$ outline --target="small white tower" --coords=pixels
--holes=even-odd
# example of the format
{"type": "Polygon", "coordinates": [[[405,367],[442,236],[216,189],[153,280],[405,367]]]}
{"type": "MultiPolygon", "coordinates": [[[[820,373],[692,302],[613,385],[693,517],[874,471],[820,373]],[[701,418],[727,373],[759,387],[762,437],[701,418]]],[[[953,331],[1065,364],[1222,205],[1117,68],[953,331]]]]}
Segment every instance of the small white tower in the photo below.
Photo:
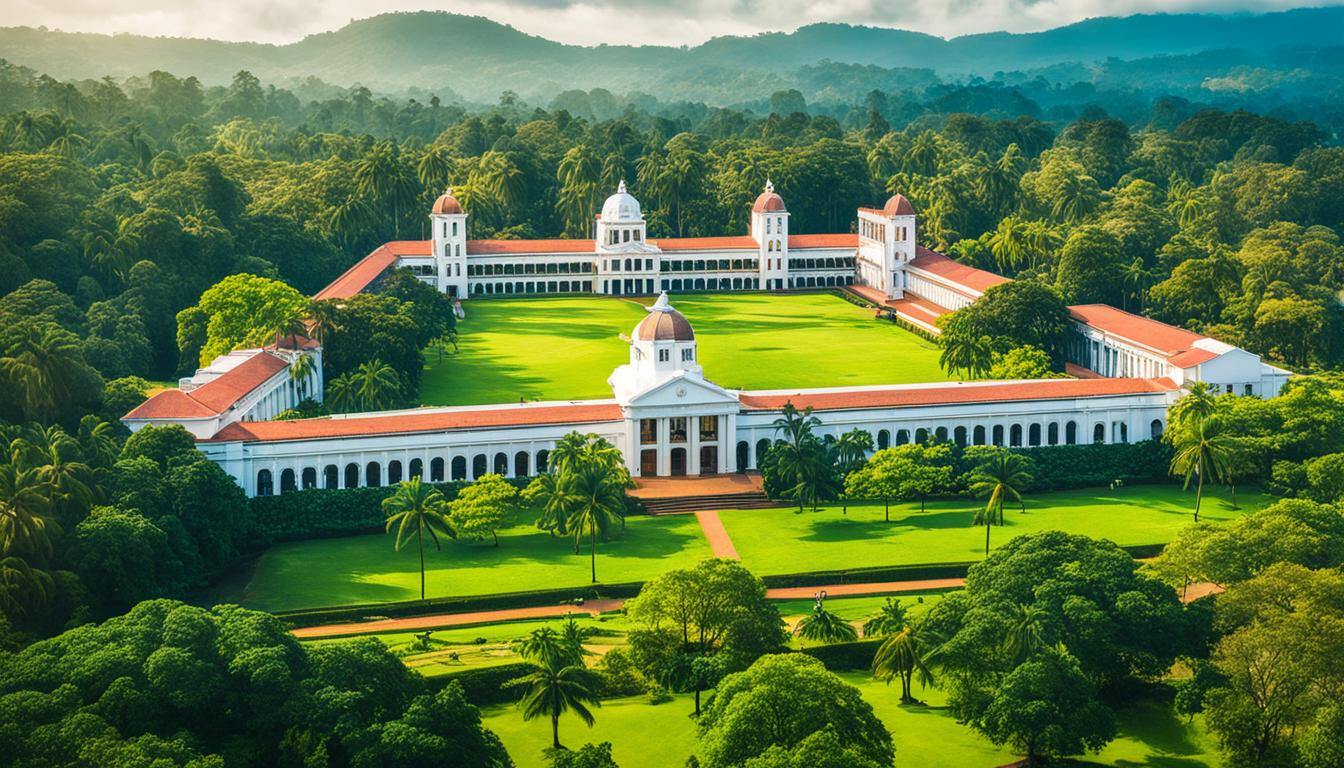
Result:
{"type": "Polygon", "coordinates": [[[465,298],[467,294],[467,264],[466,227],[467,213],[453,195],[450,186],[435,202],[431,210],[432,252],[435,262],[439,290],[456,298],[465,298]]]}
{"type": "Polygon", "coordinates": [[[889,298],[903,299],[905,285],[905,265],[916,257],[916,214],[910,201],[899,193],[891,196],[882,209],[860,208],[858,212],[858,225],[859,245],[856,262],[856,278],[859,284],[880,290],[889,298]]]}
{"type": "Polygon", "coordinates": [[[680,372],[702,378],[702,369],[698,362],[694,331],[687,318],[671,306],[667,293],[663,292],[653,306],[647,309],[649,314],[631,332],[629,372],[634,376],[629,384],[631,391],[640,391],[665,381],[680,372]]]}
{"type": "Polygon", "coordinates": [[[909,200],[902,194],[897,193],[890,197],[884,206],[883,212],[891,223],[889,241],[894,261],[893,266],[902,266],[916,257],[916,212],[909,200]]]}
{"type": "Polygon", "coordinates": [[[751,236],[758,243],[760,288],[770,290],[786,288],[788,279],[788,213],[782,197],[775,192],[773,184],[767,179],[764,189],[754,202],[751,217],[751,236]]]}

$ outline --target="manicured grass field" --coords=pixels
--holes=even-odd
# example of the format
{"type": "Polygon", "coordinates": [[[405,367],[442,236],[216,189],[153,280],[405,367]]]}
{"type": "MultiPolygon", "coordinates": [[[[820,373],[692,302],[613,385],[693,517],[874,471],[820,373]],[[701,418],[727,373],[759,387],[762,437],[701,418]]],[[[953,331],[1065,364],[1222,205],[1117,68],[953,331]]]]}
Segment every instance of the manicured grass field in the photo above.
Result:
{"type": "MultiPolygon", "coordinates": [[[[1019,757],[992,744],[966,726],[960,725],[944,707],[945,695],[937,689],[916,690],[916,696],[928,703],[927,707],[900,707],[898,686],[894,689],[858,671],[841,675],[860,690],[893,736],[897,765],[925,768],[990,768],[1015,761],[1019,757]]],[[[692,697],[681,693],[668,703],[651,706],[644,697],[609,700],[595,711],[596,725],[589,730],[573,715],[562,716],[560,726],[561,741],[572,748],[587,742],[611,741],[617,764],[656,768],[681,768],[696,746],[692,697]]],[[[1141,704],[1119,713],[1120,736],[1098,755],[1084,758],[1101,765],[1122,767],[1161,766],[1168,768],[1214,768],[1223,764],[1199,717],[1192,724],[1178,718],[1165,705],[1141,704]]],[[[542,750],[550,745],[550,722],[544,719],[525,722],[516,706],[502,705],[484,708],[485,724],[500,736],[518,768],[545,768],[542,750]]]]}
{"type": "MultiPolygon", "coordinates": [[[[727,388],[762,389],[946,381],[934,344],[891,324],[875,320],[870,312],[830,294],[680,294],[672,297],[673,305],[691,321],[696,331],[700,363],[709,379],[727,388]]],[[[464,303],[467,317],[459,325],[460,351],[440,361],[436,352],[429,352],[420,392],[426,405],[457,405],[611,397],[606,378],[615,367],[629,361],[627,336],[645,314],[640,302],[603,296],[488,300],[474,299],[464,303]]]]}
{"type": "MultiPolygon", "coordinates": [[[[929,502],[923,514],[917,502],[891,505],[891,522],[884,522],[882,504],[851,505],[843,516],[839,505],[828,505],[815,512],[774,509],[724,511],[719,514],[745,566],[760,575],[893,565],[973,561],[983,558],[985,530],[970,524],[979,501],[959,499],[929,502]]],[[[1025,513],[1012,506],[1005,510],[1005,526],[995,526],[990,534],[992,548],[1024,534],[1053,529],[1107,539],[1122,545],[1164,544],[1193,522],[1193,492],[1185,493],[1179,485],[1143,485],[1112,490],[1093,488],[1028,497],[1025,513]]],[[[1206,491],[1200,521],[1221,522],[1268,504],[1268,497],[1244,489],[1237,496],[1238,509],[1231,509],[1225,490],[1206,491]]]]}
{"type": "MultiPolygon", "coordinates": [[[[414,542],[395,552],[392,535],[370,535],[290,543],[274,546],[262,556],[241,600],[248,607],[271,611],[365,603],[414,600],[419,598],[418,557],[414,542]]],[[[441,552],[428,545],[426,552],[426,593],[428,597],[490,594],[590,584],[589,555],[586,545],[576,556],[570,539],[553,537],[525,521],[500,532],[498,549],[488,542],[446,541],[441,552]]],[[[598,544],[597,573],[599,581],[609,583],[647,580],[680,563],[693,563],[712,554],[693,515],[668,517],[631,517],[621,538],[598,544]]]]}

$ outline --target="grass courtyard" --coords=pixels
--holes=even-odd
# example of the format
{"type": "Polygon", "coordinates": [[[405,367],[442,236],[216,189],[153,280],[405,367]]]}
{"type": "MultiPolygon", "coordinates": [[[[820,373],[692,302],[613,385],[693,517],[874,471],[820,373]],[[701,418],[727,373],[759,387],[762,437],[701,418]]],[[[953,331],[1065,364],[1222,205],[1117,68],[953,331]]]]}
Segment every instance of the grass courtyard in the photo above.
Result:
{"type": "MultiPolygon", "coordinates": [[[[911,383],[946,380],[935,345],[890,323],[876,321],[870,312],[827,293],[803,294],[677,294],[672,304],[690,320],[696,332],[700,362],[709,379],[727,388],[761,389],[911,383]]],[[[487,300],[475,299],[464,303],[467,317],[459,323],[460,351],[439,361],[437,352],[428,352],[420,396],[425,405],[462,405],[515,402],[519,399],[552,400],[606,398],[612,396],[605,380],[613,368],[628,361],[628,333],[646,315],[642,305],[634,300],[604,297],[568,297],[487,300]]]]}
{"type": "MultiPolygon", "coordinates": [[[[791,508],[724,511],[720,516],[746,566],[761,575],[905,564],[974,561],[983,556],[984,529],[970,526],[974,500],[931,501],[922,515],[917,503],[892,505],[892,522],[884,522],[881,504],[853,505],[845,516],[836,505],[796,515],[791,508]]],[[[272,611],[418,599],[418,559],[413,547],[395,552],[390,535],[369,535],[279,544],[264,553],[242,594],[230,596],[249,607],[272,611]]],[[[1193,495],[1172,484],[1049,493],[1027,498],[1027,511],[1006,510],[1005,525],[990,532],[993,548],[1018,535],[1045,530],[1060,530],[1110,539],[1122,545],[1163,544],[1192,522],[1193,495]]],[[[554,538],[523,521],[501,532],[499,548],[480,542],[448,541],[442,551],[426,550],[428,596],[460,596],[584,586],[590,582],[587,547],[577,556],[568,540],[554,538]]],[[[598,545],[598,581],[609,583],[640,581],[709,556],[711,551],[694,516],[630,517],[624,537],[598,545]]],[[[1224,490],[1207,492],[1201,519],[1220,522],[1263,506],[1267,498],[1247,490],[1238,494],[1238,509],[1232,509],[1224,490]]]]}

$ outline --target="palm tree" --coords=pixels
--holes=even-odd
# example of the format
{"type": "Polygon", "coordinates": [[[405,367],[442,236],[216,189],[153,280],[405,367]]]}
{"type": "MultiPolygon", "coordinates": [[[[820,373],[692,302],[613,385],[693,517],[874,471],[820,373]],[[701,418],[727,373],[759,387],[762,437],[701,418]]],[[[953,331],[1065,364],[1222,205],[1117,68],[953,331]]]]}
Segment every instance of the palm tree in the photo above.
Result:
{"type": "Polygon", "coordinates": [[[325,222],[327,231],[336,240],[348,247],[357,240],[358,236],[372,221],[374,217],[373,209],[369,205],[366,198],[359,195],[351,195],[342,202],[330,208],[325,222]]]}
{"type": "Polygon", "coordinates": [[[1218,409],[1216,386],[1196,380],[1188,385],[1185,394],[1169,408],[1169,422],[1178,428],[1191,427],[1212,417],[1218,409]]]}
{"type": "Polygon", "coordinates": [[[336,412],[349,412],[358,408],[359,400],[358,385],[352,374],[346,373],[335,377],[326,383],[326,400],[336,412]]]}
{"type": "Polygon", "coordinates": [[[863,634],[865,638],[890,635],[900,631],[906,624],[906,608],[899,600],[888,597],[878,613],[863,624],[863,634]]]}
{"type": "Polygon", "coordinates": [[[551,666],[564,666],[582,663],[582,657],[586,652],[582,647],[582,640],[576,640],[549,627],[542,627],[533,630],[527,637],[514,643],[511,650],[529,661],[544,667],[551,666]]]}
{"type": "Polygon", "coordinates": [[[826,609],[823,603],[827,594],[823,591],[816,594],[812,613],[800,619],[795,629],[795,634],[804,639],[824,643],[851,642],[857,639],[858,634],[854,626],[844,619],[826,609]]]}
{"type": "Polygon", "coordinates": [[[33,567],[21,557],[7,556],[0,559],[0,611],[11,614],[35,613],[48,603],[55,592],[55,581],[48,572],[33,567]]]}
{"type": "Polygon", "coordinates": [[[596,583],[595,559],[598,533],[606,534],[611,524],[620,520],[623,516],[625,501],[624,488],[609,467],[595,462],[586,461],[580,463],[564,476],[567,494],[573,501],[567,525],[574,535],[576,544],[587,527],[590,548],[591,582],[596,583]]]}
{"type": "Polygon", "coordinates": [[[490,150],[481,156],[479,164],[480,183],[483,187],[500,205],[509,210],[516,210],[524,200],[528,186],[525,172],[506,154],[500,151],[490,150]]]}
{"type": "Polygon", "coordinates": [[[1123,280],[1127,290],[1124,295],[1125,303],[1121,309],[1128,309],[1127,302],[1131,296],[1135,299],[1138,307],[1141,311],[1145,300],[1150,275],[1142,257],[1136,257],[1123,268],[1122,273],[1123,280]]]}
{"type": "Polygon", "coordinates": [[[1057,192],[1052,208],[1052,215],[1057,222],[1073,223],[1080,221],[1095,209],[1100,202],[1100,191],[1095,180],[1081,171],[1078,175],[1070,175],[1063,178],[1061,188],[1057,192]]]}
{"type": "Polygon", "coordinates": [[[20,394],[20,400],[28,413],[41,417],[49,416],[68,388],[68,383],[79,380],[82,353],[77,337],[65,330],[55,326],[42,327],[36,324],[25,324],[15,337],[10,356],[0,358],[0,373],[5,375],[20,394]]]}
{"type": "Polygon", "coordinates": [[[395,369],[378,359],[374,358],[359,365],[356,370],[354,376],[357,386],[358,397],[362,407],[373,410],[385,409],[400,391],[400,384],[395,369]]]}
{"type": "Polygon", "coordinates": [[[1000,221],[995,233],[990,237],[989,246],[1000,272],[1016,271],[1027,261],[1031,246],[1028,225],[1014,217],[1006,217],[1000,221]]]}
{"type": "Polygon", "coordinates": [[[432,146],[427,148],[417,164],[416,169],[417,178],[423,188],[431,190],[447,188],[448,179],[452,169],[452,159],[451,154],[445,146],[432,146]]]}
{"type": "Polygon", "coordinates": [[[1217,482],[1226,477],[1234,446],[1230,437],[1224,434],[1222,422],[1213,416],[1196,420],[1187,427],[1175,432],[1174,446],[1176,450],[1170,469],[1173,475],[1184,476],[1184,488],[1188,490],[1192,478],[1197,478],[1197,484],[1194,514],[1194,521],[1198,523],[1204,482],[1206,475],[1217,482]]]}
{"type": "Polygon", "coordinates": [[[120,444],[116,437],[115,428],[111,422],[105,421],[91,414],[86,414],[80,419],[78,438],[83,456],[93,467],[108,468],[117,460],[120,450],[120,444]]]}
{"type": "Polygon", "coordinates": [[[971,493],[988,497],[985,507],[977,512],[972,525],[984,525],[986,530],[985,553],[988,557],[990,545],[990,528],[997,518],[998,525],[1003,525],[1003,506],[1008,499],[1022,501],[1021,491],[1032,481],[1032,477],[1026,470],[1027,462],[1023,456],[1001,449],[974,470],[969,477],[971,493]]]}
{"type": "MultiPolygon", "coordinates": [[[[836,460],[842,480],[862,465],[868,454],[874,447],[873,439],[871,433],[862,429],[854,429],[840,435],[834,444],[836,460]]],[[[842,495],[842,514],[847,514],[847,507],[848,497],[842,495]]]]}
{"type": "Polygon", "coordinates": [[[525,498],[540,510],[536,524],[539,529],[549,531],[553,534],[566,535],[568,531],[568,521],[572,510],[573,500],[568,494],[564,483],[557,472],[553,470],[536,477],[524,492],[525,498]]]}
{"type": "Polygon", "coordinates": [[[330,301],[314,301],[309,304],[307,311],[309,322],[308,332],[320,343],[324,343],[329,335],[339,329],[337,318],[339,313],[338,307],[330,301]]]}
{"type": "Polygon", "coordinates": [[[993,351],[991,339],[987,336],[968,337],[959,335],[945,335],[940,338],[942,349],[939,360],[940,366],[951,376],[956,377],[963,373],[967,380],[982,377],[989,372],[993,364],[993,351]]]}
{"type": "Polygon", "coordinates": [[[575,431],[571,431],[559,439],[549,455],[550,466],[553,472],[564,474],[573,466],[581,461],[590,438],[575,431]]]}
{"type": "Polygon", "coordinates": [[[1047,612],[1034,605],[1015,604],[1011,610],[1010,625],[1003,642],[1003,652],[1008,661],[1015,667],[1025,662],[1047,645],[1044,639],[1044,630],[1043,623],[1047,612]]]}
{"type": "Polygon", "coordinates": [[[25,469],[12,464],[0,464],[0,554],[24,552],[48,557],[51,552],[52,540],[60,535],[60,527],[46,516],[49,508],[48,487],[41,481],[36,468],[25,469]]]}
{"type": "Polygon", "coordinates": [[[94,481],[94,472],[82,459],[82,448],[77,440],[68,434],[59,426],[53,425],[44,430],[35,428],[26,430],[26,434],[15,441],[13,447],[16,461],[21,458],[22,465],[36,469],[38,480],[46,486],[51,501],[55,502],[67,521],[80,518],[99,496],[99,487],[94,481]]]}
{"type": "Polygon", "coordinates": [[[775,434],[783,433],[785,440],[796,447],[801,445],[805,439],[812,436],[813,430],[821,425],[821,420],[813,415],[813,409],[809,406],[800,412],[789,400],[782,409],[782,416],[771,423],[775,434]]]}
{"type": "Polygon", "coordinates": [[[546,662],[536,665],[534,671],[505,684],[511,687],[526,687],[525,692],[520,702],[525,720],[531,720],[541,716],[547,716],[551,719],[553,738],[553,748],[560,750],[561,746],[558,736],[558,722],[561,715],[568,711],[574,711],[590,728],[596,720],[588,706],[600,707],[601,703],[596,693],[599,687],[599,681],[595,674],[581,664],[566,664],[560,660],[552,658],[546,662]]]}
{"type": "Polygon", "coordinates": [[[437,550],[441,548],[440,535],[455,539],[455,534],[448,522],[447,501],[438,489],[424,483],[416,476],[399,484],[393,495],[382,501],[382,509],[387,516],[385,533],[397,528],[395,547],[397,552],[413,534],[417,542],[420,566],[420,600],[425,600],[424,534],[428,533],[437,550]]]}
{"type": "Polygon", "coordinates": [[[562,214],[569,226],[577,235],[590,236],[593,228],[597,193],[601,172],[601,167],[594,152],[586,145],[579,145],[569,149],[562,158],[557,168],[557,180],[562,183],[558,199],[561,205],[562,214]]]}
{"type": "Polygon", "coordinates": [[[403,163],[397,146],[393,142],[385,141],[377,144],[363,157],[354,164],[353,177],[356,192],[367,199],[372,199],[391,208],[394,236],[400,238],[399,227],[403,208],[416,197],[418,192],[409,168],[403,163]]]}
{"type": "Polygon", "coordinates": [[[933,657],[936,653],[937,642],[925,623],[907,624],[898,632],[887,637],[879,647],[873,659],[872,670],[876,677],[883,678],[889,683],[894,677],[899,677],[902,685],[901,703],[906,704],[918,703],[912,694],[912,682],[917,676],[922,688],[934,684],[935,680],[932,670],[933,657]]]}

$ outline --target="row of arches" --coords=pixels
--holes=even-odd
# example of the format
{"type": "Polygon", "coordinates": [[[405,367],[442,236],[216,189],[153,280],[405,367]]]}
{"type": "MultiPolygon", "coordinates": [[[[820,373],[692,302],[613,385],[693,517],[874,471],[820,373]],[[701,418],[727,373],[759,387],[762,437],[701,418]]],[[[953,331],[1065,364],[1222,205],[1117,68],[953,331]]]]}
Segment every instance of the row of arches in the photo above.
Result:
{"type": "Polygon", "coordinates": [[[510,477],[526,477],[547,471],[549,450],[539,450],[534,455],[525,450],[512,453],[497,452],[492,455],[480,452],[470,459],[461,455],[450,458],[434,457],[428,463],[428,473],[423,458],[415,458],[404,463],[397,459],[388,461],[348,462],[343,467],[329,462],[320,469],[313,466],[281,469],[277,477],[269,467],[258,470],[256,478],[256,495],[263,496],[317,488],[330,489],[393,485],[413,477],[419,477],[433,483],[476,479],[485,474],[492,473],[510,477]]]}
{"type": "Polygon", "coordinates": [[[662,289],[673,291],[724,290],[753,290],[758,287],[759,279],[736,277],[730,278],[665,279],[661,281],[662,289]]]}
{"type": "Polygon", "coordinates": [[[740,271],[744,270],[759,271],[759,261],[755,257],[747,259],[711,259],[685,260],[679,259],[665,260],[661,261],[661,271],[666,272],[740,271]]]}
{"type": "Polygon", "coordinates": [[[591,280],[552,280],[548,281],[529,281],[494,283],[473,283],[470,292],[477,295],[524,294],[569,293],[591,293],[593,285],[591,280]]]}
{"type": "Polygon", "coordinates": [[[806,277],[801,276],[797,277],[790,277],[787,284],[790,288],[833,287],[838,287],[848,285],[853,282],[852,276],[836,276],[806,277]]]}
{"type": "MultiPolygon", "coordinates": [[[[880,450],[911,443],[925,443],[931,440],[953,443],[960,447],[971,445],[991,445],[1005,447],[1034,447],[1078,444],[1081,438],[1079,421],[1068,420],[1062,423],[1058,422],[1002,425],[1004,424],[966,426],[906,429],[891,430],[878,429],[874,438],[875,449],[880,450]]],[[[1125,421],[1095,422],[1091,430],[1091,443],[1129,443],[1128,425],[1125,421]]],[[[739,441],[736,447],[737,471],[741,472],[757,467],[761,457],[773,441],[767,437],[756,441],[754,456],[748,441],[739,441]]],[[[1164,423],[1160,418],[1150,421],[1148,439],[1160,439],[1164,431],[1164,423]]]]}

